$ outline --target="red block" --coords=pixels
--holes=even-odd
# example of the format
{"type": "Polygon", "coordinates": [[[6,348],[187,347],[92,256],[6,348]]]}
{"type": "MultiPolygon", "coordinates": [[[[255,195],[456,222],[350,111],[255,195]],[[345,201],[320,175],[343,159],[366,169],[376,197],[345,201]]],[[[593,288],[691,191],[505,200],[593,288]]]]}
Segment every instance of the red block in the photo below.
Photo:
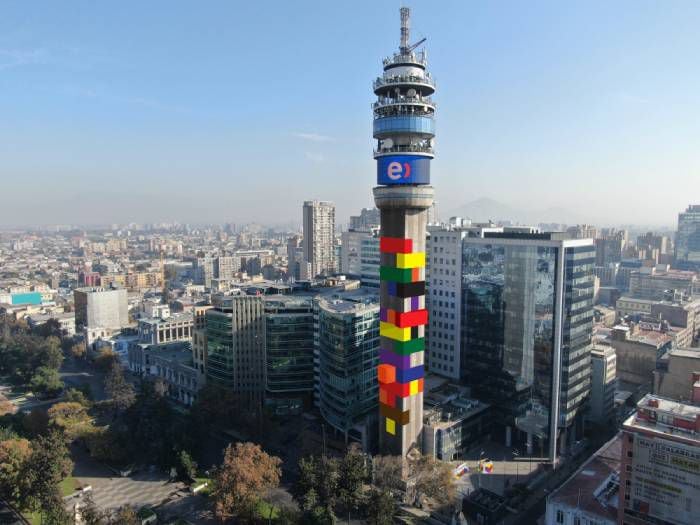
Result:
{"type": "Polygon", "coordinates": [[[413,246],[412,245],[412,239],[408,239],[389,237],[380,237],[380,252],[387,253],[412,253],[413,246]]]}
{"type": "Polygon", "coordinates": [[[427,325],[428,321],[428,311],[424,309],[409,312],[397,313],[396,325],[401,328],[420,326],[427,325]]]}

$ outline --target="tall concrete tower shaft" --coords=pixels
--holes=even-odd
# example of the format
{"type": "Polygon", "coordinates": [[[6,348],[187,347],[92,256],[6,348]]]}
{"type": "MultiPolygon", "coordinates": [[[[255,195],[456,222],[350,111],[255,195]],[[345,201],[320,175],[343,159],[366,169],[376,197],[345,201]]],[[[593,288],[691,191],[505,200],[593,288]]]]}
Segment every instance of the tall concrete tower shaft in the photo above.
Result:
{"type": "Polygon", "coordinates": [[[435,92],[435,84],[426,69],[427,64],[425,52],[414,52],[418,44],[409,45],[410,12],[408,8],[401,8],[401,38],[398,52],[383,61],[383,73],[373,84],[377,100],[373,105],[374,118],[373,135],[378,142],[374,155],[377,161],[377,186],[373,190],[376,204],[381,213],[380,266],[381,338],[380,363],[378,371],[380,387],[380,447],[383,453],[405,457],[411,447],[421,445],[423,422],[423,391],[425,332],[428,316],[425,306],[425,241],[428,210],[433,202],[433,189],[430,185],[430,162],[433,157],[434,121],[435,106],[430,96],[435,92]]]}

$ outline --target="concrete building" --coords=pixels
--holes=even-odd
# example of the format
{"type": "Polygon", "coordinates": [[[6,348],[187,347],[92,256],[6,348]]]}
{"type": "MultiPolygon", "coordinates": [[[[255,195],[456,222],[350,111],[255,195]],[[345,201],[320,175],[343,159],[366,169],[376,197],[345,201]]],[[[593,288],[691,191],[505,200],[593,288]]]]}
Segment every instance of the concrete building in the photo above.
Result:
{"type": "Polygon", "coordinates": [[[434,388],[431,384],[433,377],[427,375],[425,379],[426,385],[426,392],[424,396],[424,407],[423,454],[432,456],[443,461],[451,461],[465,458],[469,449],[484,441],[490,433],[490,406],[469,397],[466,388],[452,383],[446,383],[434,388]]]}
{"type": "Polygon", "coordinates": [[[435,106],[430,96],[435,92],[435,84],[428,70],[425,52],[414,52],[418,44],[409,45],[410,9],[401,7],[401,41],[398,52],[383,60],[383,74],[374,81],[373,88],[378,100],[373,104],[373,136],[377,141],[375,156],[377,163],[377,185],[374,189],[375,204],[380,211],[381,232],[380,245],[381,349],[379,372],[380,391],[379,416],[379,440],[382,453],[405,457],[411,448],[422,446],[423,408],[423,359],[427,313],[425,306],[425,242],[428,211],[433,203],[433,189],[430,185],[430,162],[433,157],[434,121],[435,106]]]}
{"type": "Polygon", "coordinates": [[[696,292],[697,285],[697,274],[692,271],[670,270],[667,265],[658,265],[654,267],[644,267],[632,272],[630,276],[630,296],[637,298],[656,300],[666,300],[680,294],[681,297],[691,299],[696,292]]]}
{"type": "Polygon", "coordinates": [[[622,436],[618,434],[595,453],[570,477],[560,486],[547,496],[544,525],[617,525],[618,521],[620,456],[622,448],[622,436]]]}
{"type": "Polygon", "coordinates": [[[193,315],[190,313],[174,314],[164,319],[160,318],[152,318],[140,319],[138,323],[138,330],[139,336],[142,342],[156,345],[178,341],[191,341],[193,328],[193,315]]]}
{"type": "Polygon", "coordinates": [[[361,276],[362,272],[362,244],[365,239],[373,238],[372,231],[357,231],[351,230],[341,233],[341,255],[340,272],[348,276],[357,278],[361,276]]]}
{"type": "Polygon", "coordinates": [[[379,306],[376,295],[359,291],[352,293],[318,297],[314,299],[316,318],[315,348],[314,352],[317,365],[315,373],[315,385],[318,406],[325,421],[347,441],[361,442],[365,451],[375,446],[378,395],[377,368],[379,357],[379,306]]]}
{"type": "Polygon", "coordinates": [[[683,402],[692,402],[694,386],[700,379],[700,349],[692,348],[675,348],[667,351],[657,362],[657,366],[653,373],[654,383],[653,392],[659,396],[683,402]]]}
{"type": "Polygon", "coordinates": [[[619,380],[636,385],[646,385],[650,387],[653,382],[653,373],[656,368],[656,362],[663,354],[673,346],[673,337],[667,333],[656,330],[649,330],[642,328],[636,323],[618,325],[612,329],[610,343],[615,350],[617,358],[617,375],[619,380]]]}
{"type": "Polygon", "coordinates": [[[232,280],[241,269],[241,261],[240,257],[232,256],[217,256],[214,261],[213,273],[215,278],[221,281],[225,281],[232,280]]]}
{"type": "Polygon", "coordinates": [[[628,234],[626,230],[616,230],[612,229],[607,231],[603,230],[600,237],[595,239],[596,259],[596,266],[602,267],[606,267],[613,263],[618,263],[622,260],[624,251],[627,244],[628,234]]]}
{"type": "Polygon", "coordinates": [[[679,213],[675,247],[675,266],[681,269],[700,271],[700,205],[689,205],[685,212],[679,213]]]}
{"type": "Polygon", "coordinates": [[[262,296],[234,295],[216,295],[212,297],[212,307],[205,312],[207,353],[206,362],[207,383],[213,383],[228,389],[239,395],[242,401],[247,402],[252,406],[260,406],[264,398],[266,378],[264,301],[262,296]]]}
{"type": "Polygon", "coordinates": [[[335,206],[332,202],[322,201],[305,201],[303,205],[303,261],[310,265],[311,277],[319,275],[331,275],[337,272],[335,252],[335,206]]]}
{"type": "Polygon", "coordinates": [[[471,396],[492,406],[494,420],[493,437],[507,446],[518,444],[531,453],[539,453],[553,461],[580,437],[583,429],[583,416],[590,390],[590,352],[593,322],[593,278],[594,248],[592,239],[569,239],[567,234],[545,233],[521,233],[517,231],[491,231],[490,227],[483,230],[431,231],[429,245],[429,368],[431,372],[462,381],[471,388],[471,396]]]}
{"type": "Polygon", "coordinates": [[[299,414],[304,408],[309,408],[312,403],[314,387],[314,310],[312,298],[287,295],[265,296],[264,303],[266,334],[266,404],[277,415],[299,414]]]}
{"type": "Polygon", "coordinates": [[[351,216],[350,219],[349,230],[358,231],[363,231],[367,232],[380,227],[380,214],[378,208],[363,208],[358,216],[351,216]]]}
{"type": "Polygon", "coordinates": [[[591,385],[590,418],[595,422],[602,425],[607,424],[614,420],[615,414],[615,393],[617,385],[617,378],[616,355],[615,350],[612,346],[602,345],[594,345],[591,351],[591,385]]]}
{"type": "Polygon", "coordinates": [[[672,525],[697,525],[700,521],[700,408],[649,394],[639,401],[636,412],[622,424],[623,433],[620,478],[620,502],[617,523],[631,525],[667,524],[672,525]]]}
{"type": "Polygon", "coordinates": [[[127,295],[127,290],[120,288],[87,287],[74,289],[74,301],[76,329],[91,328],[120,329],[129,325],[127,295]]]}
{"type": "Polygon", "coordinates": [[[360,253],[360,279],[362,286],[379,289],[380,285],[380,244],[378,232],[376,230],[371,237],[366,237],[361,240],[360,253]]]}

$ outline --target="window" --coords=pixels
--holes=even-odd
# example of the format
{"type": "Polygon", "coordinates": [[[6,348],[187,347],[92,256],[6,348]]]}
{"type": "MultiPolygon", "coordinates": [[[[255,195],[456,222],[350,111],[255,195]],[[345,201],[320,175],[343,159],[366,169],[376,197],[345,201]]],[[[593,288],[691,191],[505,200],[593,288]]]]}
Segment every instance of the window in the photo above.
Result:
{"type": "Polygon", "coordinates": [[[556,517],[556,522],[560,524],[563,524],[564,522],[564,515],[562,511],[561,510],[557,510],[556,517]]]}

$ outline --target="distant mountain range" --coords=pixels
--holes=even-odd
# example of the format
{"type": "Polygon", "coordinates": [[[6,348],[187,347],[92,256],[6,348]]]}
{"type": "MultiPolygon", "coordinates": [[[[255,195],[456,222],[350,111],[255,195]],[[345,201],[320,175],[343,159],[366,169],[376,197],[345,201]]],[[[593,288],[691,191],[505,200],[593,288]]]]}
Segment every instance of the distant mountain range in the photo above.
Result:
{"type": "Polygon", "coordinates": [[[571,225],[586,222],[581,216],[574,211],[559,207],[555,207],[539,210],[531,210],[514,207],[489,198],[480,198],[448,211],[438,210],[441,220],[445,221],[451,217],[456,216],[470,219],[474,222],[485,222],[490,220],[494,222],[505,221],[527,225],[536,225],[542,223],[562,223],[571,225]]]}

